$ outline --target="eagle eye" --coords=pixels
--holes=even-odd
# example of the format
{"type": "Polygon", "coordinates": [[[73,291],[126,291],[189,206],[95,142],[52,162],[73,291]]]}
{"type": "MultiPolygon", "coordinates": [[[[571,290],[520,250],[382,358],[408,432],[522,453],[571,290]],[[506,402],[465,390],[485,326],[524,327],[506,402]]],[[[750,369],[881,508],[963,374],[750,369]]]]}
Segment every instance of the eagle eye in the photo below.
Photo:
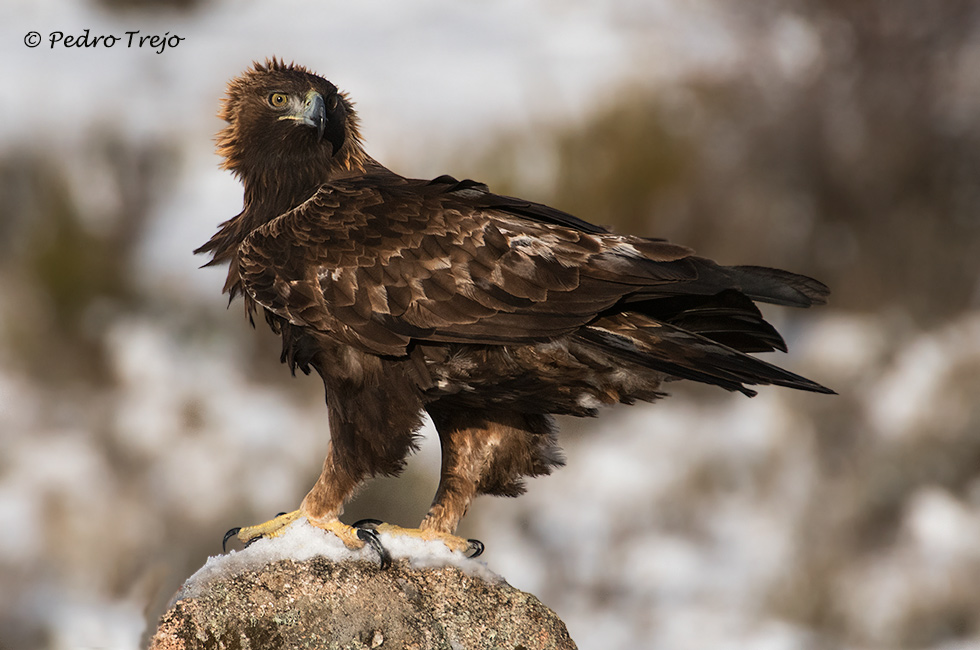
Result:
{"type": "Polygon", "coordinates": [[[333,94],[328,98],[327,102],[327,106],[328,110],[332,112],[332,111],[336,110],[339,101],[337,95],[333,94]]]}
{"type": "Polygon", "coordinates": [[[288,99],[286,95],[278,92],[275,92],[270,94],[268,101],[271,106],[278,108],[284,107],[287,103],[288,99]]]}

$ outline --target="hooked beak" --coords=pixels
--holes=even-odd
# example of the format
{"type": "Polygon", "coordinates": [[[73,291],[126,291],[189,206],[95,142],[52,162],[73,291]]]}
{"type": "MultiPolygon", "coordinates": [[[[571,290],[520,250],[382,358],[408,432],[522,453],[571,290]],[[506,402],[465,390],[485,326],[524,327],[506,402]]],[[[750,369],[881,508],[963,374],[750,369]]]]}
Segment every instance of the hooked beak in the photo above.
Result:
{"type": "Polygon", "coordinates": [[[327,121],[326,108],[325,102],[321,94],[311,89],[307,94],[302,106],[298,112],[282,116],[278,119],[287,119],[294,120],[305,125],[316,128],[318,141],[322,140],[327,121]]]}
{"type": "Polygon", "coordinates": [[[322,140],[327,120],[325,103],[323,98],[317,91],[310,91],[307,96],[302,115],[303,123],[316,128],[317,132],[318,141],[322,140]]]}

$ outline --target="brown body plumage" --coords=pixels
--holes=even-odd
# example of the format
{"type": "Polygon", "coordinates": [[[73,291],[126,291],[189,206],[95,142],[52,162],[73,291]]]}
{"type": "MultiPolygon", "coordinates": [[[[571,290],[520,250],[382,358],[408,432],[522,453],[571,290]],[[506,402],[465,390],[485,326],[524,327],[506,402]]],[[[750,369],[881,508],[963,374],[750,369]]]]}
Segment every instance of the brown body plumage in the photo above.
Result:
{"type": "Polygon", "coordinates": [[[481,183],[444,176],[431,180],[406,179],[381,166],[363,151],[352,105],[332,84],[300,67],[271,60],[231,82],[221,115],[229,124],[218,136],[219,152],[244,185],[244,209],[199,250],[230,266],[225,291],[244,297],[250,315],[260,311],[283,340],[283,359],[293,369],[318,372],[325,385],[332,445],[321,476],[299,510],[314,522],[335,520],[347,498],[370,475],[398,473],[412,448],[425,411],[432,417],[442,442],[443,468],[438,494],[421,528],[451,535],[475,494],[518,495],[523,477],[548,473],[561,462],[552,414],[593,415],[599,405],[657,399],[664,380],[686,378],[752,394],[747,385],[774,384],[818,392],[831,392],[817,384],[745,354],[785,348],[780,336],[762,317],[753,301],[804,307],[823,302],[828,289],[811,278],[762,267],[723,267],[669,242],[615,234],[547,206],[493,194],[481,183]]]}

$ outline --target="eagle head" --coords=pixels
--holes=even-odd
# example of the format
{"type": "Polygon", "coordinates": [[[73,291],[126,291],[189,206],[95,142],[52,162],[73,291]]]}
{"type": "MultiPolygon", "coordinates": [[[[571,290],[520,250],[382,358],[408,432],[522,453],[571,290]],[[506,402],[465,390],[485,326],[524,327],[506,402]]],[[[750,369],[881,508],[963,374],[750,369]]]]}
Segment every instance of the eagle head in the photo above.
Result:
{"type": "Polygon", "coordinates": [[[335,85],[303,67],[272,58],[263,64],[257,62],[243,74],[230,82],[219,115],[228,124],[217,136],[217,152],[224,157],[224,167],[231,170],[247,181],[255,175],[280,170],[302,174],[304,169],[324,181],[332,171],[348,170],[362,159],[356,114],[350,101],[335,85]]]}

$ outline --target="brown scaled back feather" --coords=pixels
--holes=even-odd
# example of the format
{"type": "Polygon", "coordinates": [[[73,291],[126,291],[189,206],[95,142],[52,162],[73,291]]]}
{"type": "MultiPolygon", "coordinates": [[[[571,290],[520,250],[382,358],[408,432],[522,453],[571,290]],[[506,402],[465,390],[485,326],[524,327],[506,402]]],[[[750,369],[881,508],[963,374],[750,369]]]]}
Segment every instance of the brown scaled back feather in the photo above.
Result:
{"type": "Polygon", "coordinates": [[[725,267],[670,242],[613,233],[549,206],[492,193],[483,183],[443,176],[431,180],[407,179],[387,169],[365,154],[352,102],[331,83],[304,68],[272,58],[229,83],[220,114],[228,124],[217,136],[218,152],[244,185],[244,209],[197,251],[212,254],[210,264],[229,263],[225,292],[243,295],[248,313],[261,312],[283,343],[282,357],[292,370],[316,371],[324,381],[333,443],[322,476],[302,506],[311,518],[335,517],[354,488],[367,476],[398,472],[413,447],[423,410],[435,421],[443,449],[442,483],[424,527],[452,533],[473,496],[482,493],[515,495],[521,492],[521,477],[548,473],[561,463],[552,414],[593,415],[599,405],[658,399],[663,381],[686,378],[753,395],[749,386],[771,384],[824,393],[831,390],[746,353],[786,349],[781,337],[756,308],[756,301],[802,307],[823,303],[829,290],[816,280],[785,271],[749,266],[725,267]]]}

